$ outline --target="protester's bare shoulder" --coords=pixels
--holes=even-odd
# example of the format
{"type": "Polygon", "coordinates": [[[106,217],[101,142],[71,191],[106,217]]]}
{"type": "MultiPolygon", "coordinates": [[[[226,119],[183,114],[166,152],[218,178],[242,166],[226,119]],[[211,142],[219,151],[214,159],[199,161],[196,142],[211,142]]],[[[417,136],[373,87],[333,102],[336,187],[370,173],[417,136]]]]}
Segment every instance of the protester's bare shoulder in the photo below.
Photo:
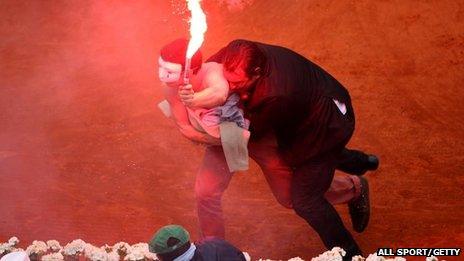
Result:
{"type": "Polygon", "coordinates": [[[207,73],[206,74],[210,75],[210,74],[223,76],[223,71],[222,73],[223,67],[223,65],[215,62],[207,62],[202,65],[201,70],[203,70],[207,73]]]}
{"type": "Polygon", "coordinates": [[[211,87],[218,88],[225,91],[228,91],[228,83],[223,74],[223,65],[215,62],[207,62],[202,65],[202,70],[205,70],[204,80],[205,82],[206,88],[211,87]]]}

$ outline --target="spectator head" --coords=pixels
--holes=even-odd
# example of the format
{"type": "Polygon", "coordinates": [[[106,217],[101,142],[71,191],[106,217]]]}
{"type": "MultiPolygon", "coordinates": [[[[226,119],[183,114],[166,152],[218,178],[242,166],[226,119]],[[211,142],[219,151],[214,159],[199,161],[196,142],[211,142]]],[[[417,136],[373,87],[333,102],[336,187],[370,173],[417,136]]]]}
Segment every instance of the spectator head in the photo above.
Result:
{"type": "Polygon", "coordinates": [[[161,261],[169,261],[173,260],[178,257],[184,253],[189,249],[191,244],[190,239],[189,233],[182,226],[176,225],[169,225],[163,227],[157,231],[149,243],[149,248],[150,252],[155,253],[161,261]]]}

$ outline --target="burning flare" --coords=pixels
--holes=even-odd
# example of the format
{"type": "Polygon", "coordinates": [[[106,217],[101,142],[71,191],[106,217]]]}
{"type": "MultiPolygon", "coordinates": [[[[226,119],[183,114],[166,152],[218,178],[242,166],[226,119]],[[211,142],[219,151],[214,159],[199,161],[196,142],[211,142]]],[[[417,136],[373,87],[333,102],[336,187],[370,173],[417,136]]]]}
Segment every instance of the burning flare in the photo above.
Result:
{"type": "Polygon", "coordinates": [[[190,28],[190,35],[191,37],[188,46],[186,56],[185,72],[184,77],[184,82],[188,84],[188,72],[190,68],[190,60],[194,54],[201,46],[204,40],[204,34],[207,29],[206,16],[201,7],[200,2],[202,0],[187,0],[188,8],[191,13],[190,28]]]}

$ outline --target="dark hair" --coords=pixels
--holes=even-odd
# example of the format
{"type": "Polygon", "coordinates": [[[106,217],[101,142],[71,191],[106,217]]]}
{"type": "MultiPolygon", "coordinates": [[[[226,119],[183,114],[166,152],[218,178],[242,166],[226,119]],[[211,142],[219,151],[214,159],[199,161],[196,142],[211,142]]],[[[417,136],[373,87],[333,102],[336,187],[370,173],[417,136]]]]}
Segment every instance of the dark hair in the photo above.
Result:
{"type": "Polygon", "coordinates": [[[228,44],[223,61],[223,65],[227,71],[233,71],[241,65],[248,78],[257,75],[262,75],[266,62],[266,58],[265,54],[261,51],[256,43],[250,41],[242,40],[235,40],[228,44]]]}

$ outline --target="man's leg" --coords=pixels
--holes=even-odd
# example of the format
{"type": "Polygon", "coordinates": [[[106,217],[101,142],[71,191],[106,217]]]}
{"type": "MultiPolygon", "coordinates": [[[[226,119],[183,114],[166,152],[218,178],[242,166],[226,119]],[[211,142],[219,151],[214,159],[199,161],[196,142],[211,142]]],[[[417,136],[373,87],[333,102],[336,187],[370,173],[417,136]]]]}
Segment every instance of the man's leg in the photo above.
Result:
{"type": "Polygon", "coordinates": [[[332,182],[329,188],[325,194],[326,199],[333,205],[344,204],[348,203],[360,196],[362,191],[361,186],[361,182],[360,177],[354,175],[350,175],[342,173],[337,173],[339,174],[334,175],[332,182]]]}
{"type": "Polygon", "coordinates": [[[361,253],[361,251],[348,230],[344,227],[343,223],[335,209],[327,200],[324,195],[330,186],[335,170],[335,159],[327,158],[321,159],[314,159],[307,162],[302,165],[295,168],[292,183],[292,202],[296,213],[308,222],[311,227],[318,233],[326,247],[330,249],[336,246],[342,247],[347,253],[347,258],[361,253]]]}
{"type": "MultiPolygon", "coordinates": [[[[292,208],[291,197],[291,183],[293,170],[288,165],[282,158],[279,153],[277,143],[274,135],[271,133],[257,141],[250,141],[248,148],[250,157],[259,165],[269,185],[274,196],[281,205],[287,208],[292,208]]],[[[325,195],[327,200],[334,205],[347,203],[358,197],[361,193],[361,182],[359,177],[345,174],[341,174],[334,177],[330,187],[325,195]]]]}
{"type": "Polygon", "coordinates": [[[223,193],[227,188],[233,174],[228,169],[224,154],[221,146],[207,146],[203,161],[196,178],[195,191],[200,230],[201,230],[201,238],[214,237],[225,238],[225,231],[224,222],[222,214],[221,198],[223,193]]]}
{"type": "Polygon", "coordinates": [[[274,196],[281,205],[287,208],[292,208],[291,197],[291,183],[293,171],[285,162],[279,154],[276,140],[274,135],[271,133],[257,141],[249,141],[248,151],[251,158],[259,165],[274,196]]]}
{"type": "Polygon", "coordinates": [[[337,169],[350,174],[358,175],[362,175],[369,170],[377,170],[379,163],[377,156],[371,154],[367,154],[361,151],[344,148],[338,159],[337,169]]]}
{"type": "Polygon", "coordinates": [[[370,215],[369,188],[367,180],[359,176],[370,170],[375,170],[378,168],[379,162],[378,158],[374,155],[369,155],[357,150],[352,150],[344,148],[339,156],[337,160],[337,169],[355,175],[345,175],[343,179],[334,179],[331,187],[328,191],[335,190],[327,194],[333,195],[332,201],[338,203],[348,203],[349,211],[354,230],[357,232],[363,232],[369,223],[370,215]],[[355,192],[350,192],[351,183],[354,184],[355,192]],[[348,192],[343,193],[344,189],[348,192]]]}

